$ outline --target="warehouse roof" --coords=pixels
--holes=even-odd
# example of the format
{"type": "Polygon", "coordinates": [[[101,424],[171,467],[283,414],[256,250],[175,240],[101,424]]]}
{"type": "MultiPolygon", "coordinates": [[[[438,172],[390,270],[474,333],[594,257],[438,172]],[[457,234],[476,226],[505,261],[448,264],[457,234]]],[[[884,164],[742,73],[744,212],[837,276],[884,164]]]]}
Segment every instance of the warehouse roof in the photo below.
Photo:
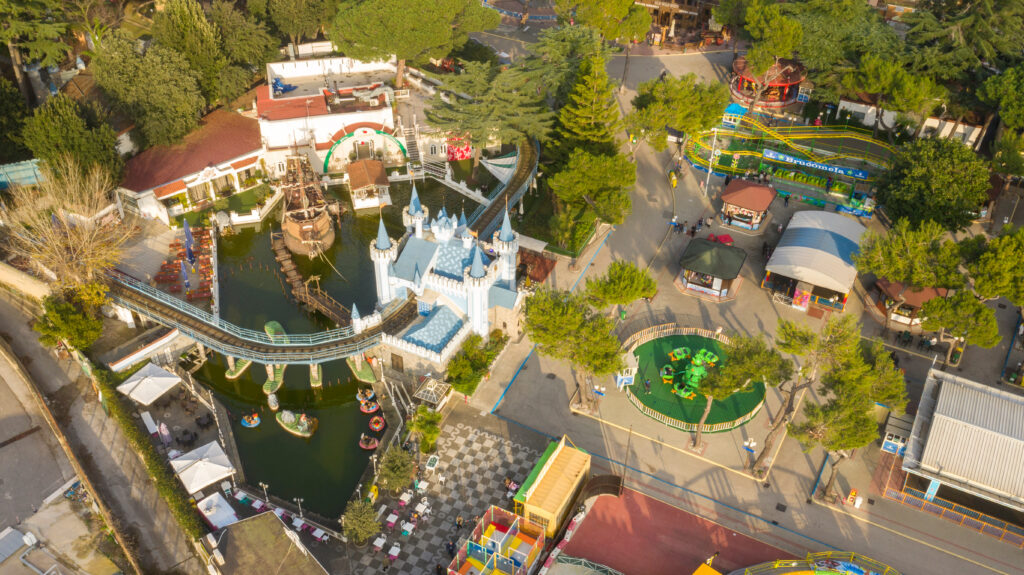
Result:
{"type": "Polygon", "coordinates": [[[927,379],[903,467],[913,473],[936,479],[946,484],[1024,511],[1024,397],[932,369],[927,379]]]}

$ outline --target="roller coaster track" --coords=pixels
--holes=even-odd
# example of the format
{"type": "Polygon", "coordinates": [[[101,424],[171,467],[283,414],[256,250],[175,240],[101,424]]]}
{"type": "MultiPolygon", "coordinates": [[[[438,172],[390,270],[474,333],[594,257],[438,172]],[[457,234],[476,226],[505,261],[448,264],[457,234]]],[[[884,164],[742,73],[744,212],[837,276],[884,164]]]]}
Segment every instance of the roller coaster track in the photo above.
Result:
{"type": "Polygon", "coordinates": [[[310,364],[349,357],[367,351],[380,343],[382,333],[397,333],[414,321],[418,314],[415,297],[393,301],[381,311],[381,322],[357,334],[351,326],[309,334],[288,334],[287,341],[276,340],[264,332],[240,327],[157,289],[123,272],[111,271],[109,293],[112,301],[167,326],[176,328],[182,333],[225,355],[265,364],[310,364]]]}
{"type": "MultiPolygon", "coordinates": [[[[717,128],[718,135],[751,140],[774,140],[789,147],[800,155],[820,163],[827,163],[845,159],[866,162],[879,168],[888,168],[891,164],[891,156],[897,150],[889,144],[878,140],[859,129],[845,126],[795,126],[769,127],[752,118],[745,116],[734,127],[724,126],[717,128]],[[841,147],[837,150],[810,144],[817,140],[835,140],[839,139],[862,142],[865,149],[841,147]],[[871,147],[876,148],[875,152],[867,151],[871,147]]],[[[703,149],[710,156],[710,147],[708,143],[713,134],[709,131],[688,140],[685,151],[686,158],[695,165],[706,170],[709,162],[700,156],[697,149],[703,149]]],[[[714,171],[737,174],[745,171],[731,166],[716,165],[714,171]]],[[[761,152],[749,150],[735,150],[732,154],[761,157],[761,152]]]]}
{"type": "Polygon", "coordinates": [[[518,159],[515,170],[509,181],[478,216],[474,214],[474,218],[470,224],[470,228],[482,239],[487,239],[497,228],[501,221],[501,215],[506,206],[512,206],[522,197],[536,172],[539,158],[539,148],[537,142],[530,142],[518,147],[518,159]]]}

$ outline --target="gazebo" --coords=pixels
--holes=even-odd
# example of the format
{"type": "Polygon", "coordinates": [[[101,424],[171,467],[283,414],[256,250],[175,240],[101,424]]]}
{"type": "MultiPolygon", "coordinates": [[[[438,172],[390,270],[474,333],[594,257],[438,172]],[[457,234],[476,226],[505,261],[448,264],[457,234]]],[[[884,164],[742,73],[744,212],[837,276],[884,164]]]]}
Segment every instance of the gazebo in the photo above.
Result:
{"type": "Polygon", "coordinates": [[[733,61],[734,80],[730,84],[732,95],[736,100],[744,104],[749,104],[754,100],[755,87],[762,86],[768,86],[758,101],[759,106],[774,108],[781,108],[796,102],[800,89],[800,85],[806,77],[806,68],[796,60],[780,58],[765,73],[755,76],[749,68],[746,58],[742,56],[733,61]]]}
{"type": "Polygon", "coordinates": [[[734,298],[742,280],[739,275],[747,256],[746,251],[741,248],[701,238],[690,241],[680,259],[681,270],[675,281],[675,285],[682,293],[690,295],[709,296],[716,302],[734,298]]]}
{"type": "Polygon", "coordinates": [[[439,411],[443,408],[451,394],[452,386],[448,384],[431,377],[425,377],[413,395],[414,399],[421,401],[428,405],[435,411],[439,411]]]}
{"type": "Polygon", "coordinates": [[[385,205],[390,205],[389,186],[389,181],[386,175],[383,163],[378,160],[362,159],[349,163],[346,169],[348,177],[348,181],[354,210],[379,207],[385,205]]]}
{"type": "Polygon", "coordinates": [[[902,297],[904,301],[891,313],[889,319],[895,322],[912,326],[918,325],[924,320],[920,315],[920,310],[926,302],[939,297],[945,297],[948,291],[944,288],[926,287],[922,288],[914,287],[905,287],[902,283],[890,281],[884,278],[878,278],[875,283],[878,298],[876,306],[884,316],[890,305],[902,297]]]}
{"type": "Polygon", "coordinates": [[[722,217],[727,225],[752,230],[758,230],[767,219],[769,207],[778,194],[773,187],[742,179],[734,179],[726,187],[721,196],[723,202],[722,217]]]}

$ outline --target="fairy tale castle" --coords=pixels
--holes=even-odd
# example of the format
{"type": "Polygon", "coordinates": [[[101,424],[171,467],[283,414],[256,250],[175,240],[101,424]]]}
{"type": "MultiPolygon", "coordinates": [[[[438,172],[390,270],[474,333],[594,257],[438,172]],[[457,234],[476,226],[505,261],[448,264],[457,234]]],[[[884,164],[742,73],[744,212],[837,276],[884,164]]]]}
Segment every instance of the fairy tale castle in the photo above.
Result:
{"type": "Polygon", "coordinates": [[[370,255],[373,260],[379,308],[395,299],[405,297],[410,290],[418,300],[420,319],[398,334],[385,334],[383,342],[391,351],[391,365],[400,368],[424,363],[441,368],[471,332],[487,338],[493,328],[516,332],[518,311],[523,298],[517,287],[516,269],[520,235],[512,230],[507,211],[500,228],[487,243],[471,235],[464,213],[459,216],[449,215],[443,207],[432,221],[428,209],[422,205],[414,186],[408,207],[403,208],[403,221],[407,232],[401,241],[389,237],[381,219],[377,237],[370,245],[370,255]]]}

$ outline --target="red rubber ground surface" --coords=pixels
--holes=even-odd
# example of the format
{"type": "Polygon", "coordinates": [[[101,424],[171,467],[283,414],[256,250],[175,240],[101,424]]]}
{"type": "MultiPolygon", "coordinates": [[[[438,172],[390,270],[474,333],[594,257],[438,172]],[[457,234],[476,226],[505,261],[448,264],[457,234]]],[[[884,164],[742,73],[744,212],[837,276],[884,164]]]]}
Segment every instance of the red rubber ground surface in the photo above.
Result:
{"type": "Polygon", "coordinates": [[[584,558],[613,568],[627,575],[688,575],[716,551],[721,553],[712,565],[722,573],[768,561],[796,557],[776,548],[634,491],[626,489],[621,497],[599,496],[595,504],[563,551],[571,556],[584,558]]]}

